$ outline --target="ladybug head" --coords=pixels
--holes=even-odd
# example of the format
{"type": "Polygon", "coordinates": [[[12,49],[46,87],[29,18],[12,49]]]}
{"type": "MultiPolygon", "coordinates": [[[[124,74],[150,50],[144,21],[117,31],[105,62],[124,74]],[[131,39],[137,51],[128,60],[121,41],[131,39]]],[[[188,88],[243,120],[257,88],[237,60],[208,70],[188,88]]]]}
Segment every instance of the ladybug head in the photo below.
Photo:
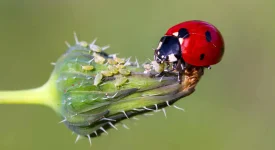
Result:
{"type": "Polygon", "coordinates": [[[155,51],[154,57],[155,61],[159,63],[168,62],[175,62],[181,59],[181,50],[180,43],[178,38],[174,36],[163,36],[160,40],[160,41],[156,50],[155,51]]]}

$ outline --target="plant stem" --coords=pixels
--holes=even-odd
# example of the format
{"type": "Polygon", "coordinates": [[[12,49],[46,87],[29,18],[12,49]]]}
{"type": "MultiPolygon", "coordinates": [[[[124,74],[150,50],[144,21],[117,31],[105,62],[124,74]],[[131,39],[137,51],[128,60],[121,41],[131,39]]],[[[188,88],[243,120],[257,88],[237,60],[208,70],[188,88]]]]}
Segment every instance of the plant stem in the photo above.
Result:
{"type": "Polygon", "coordinates": [[[0,104],[35,104],[47,106],[53,109],[57,112],[59,112],[59,107],[58,102],[59,96],[58,96],[54,82],[52,81],[55,81],[51,79],[42,86],[37,88],[24,90],[10,91],[0,91],[0,104]]]}

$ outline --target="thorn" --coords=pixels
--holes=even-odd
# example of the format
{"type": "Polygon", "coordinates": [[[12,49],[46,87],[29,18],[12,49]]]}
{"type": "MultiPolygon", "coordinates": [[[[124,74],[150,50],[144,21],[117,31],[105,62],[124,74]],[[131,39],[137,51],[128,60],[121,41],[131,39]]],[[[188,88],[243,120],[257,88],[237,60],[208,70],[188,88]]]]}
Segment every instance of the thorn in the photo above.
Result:
{"type": "Polygon", "coordinates": [[[126,116],[129,120],[129,118],[125,111],[120,111],[126,116]]]}
{"type": "Polygon", "coordinates": [[[170,106],[169,101],[166,101],[167,106],[169,106],[170,108],[171,104],[170,106]]]}
{"type": "Polygon", "coordinates": [[[108,118],[104,118],[106,117],[102,118],[101,120],[112,121],[116,121],[116,120],[108,118]]]}
{"type": "Polygon", "coordinates": [[[77,44],[79,44],[78,38],[76,32],[74,32],[74,37],[76,45],[77,44]]]}
{"type": "Polygon", "coordinates": [[[81,136],[79,135],[77,135],[75,142],[76,144],[78,142],[81,136]]]}
{"type": "Polygon", "coordinates": [[[175,105],[173,105],[173,107],[182,111],[186,111],[184,109],[179,107],[175,105]]]}
{"type": "Polygon", "coordinates": [[[89,134],[87,135],[90,145],[91,147],[92,145],[92,143],[90,135],[89,134]]]}
{"type": "Polygon", "coordinates": [[[68,120],[66,118],[64,119],[57,124],[59,124],[64,122],[68,120]]]}
{"type": "Polygon", "coordinates": [[[102,127],[98,128],[108,135],[108,132],[102,127]]]}
{"type": "Polygon", "coordinates": [[[131,61],[130,63],[131,57],[129,57],[126,61],[124,65],[125,66],[127,66],[131,65],[131,61]]]}
{"type": "Polygon", "coordinates": [[[106,49],[110,48],[110,45],[106,45],[106,46],[101,47],[102,51],[106,50],[106,49]]]}
{"type": "Polygon", "coordinates": [[[93,43],[89,44],[90,47],[94,45],[97,40],[97,38],[96,38],[91,42],[93,43]]]}
{"type": "Polygon", "coordinates": [[[137,68],[141,67],[139,65],[138,59],[136,58],[135,57],[136,61],[137,62],[135,62],[137,66],[137,68]]]}
{"type": "Polygon", "coordinates": [[[145,113],[144,116],[153,116],[155,114],[145,113]]]}
{"type": "Polygon", "coordinates": [[[65,42],[66,45],[69,49],[71,46],[66,40],[65,42]]]}
{"type": "Polygon", "coordinates": [[[150,111],[154,109],[151,109],[144,106],[143,108],[146,110],[150,110],[150,111]]]}
{"type": "Polygon", "coordinates": [[[95,130],[94,133],[97,137],[98,135],[96,131],[95,130]]]}
{"type": "Polygon", "coordinates": [[[129,130],[130,129],[127,125],[122,123],[122,126],[127,129],[129,130]]]}
{"type": "Polygon", "coordinates": [[[164,114],[165,118],[167,118],[167,116],[166,112],[164,108],[162,108],[162,110],[164,114]]]}
{"type": "Polygon", "coordinates": [[[158,110],[158,106],[159,105],[155,104],[156,112],[158,110]]]}
{"type": "Polygon", "coordinates": [[[143,109],[139,109],[135,108],[132,110],[139,111],[145,111],[143,109]]]}
{"type": "Polygon", "coordinates": [[[164,75],[160,78],[159,82],[162,82],[164,75]]]}
{"type": "Polygon", "coordinates": [[[109,125],[115,129],[118,130],[111,122],[108,122],[109,125]]]}

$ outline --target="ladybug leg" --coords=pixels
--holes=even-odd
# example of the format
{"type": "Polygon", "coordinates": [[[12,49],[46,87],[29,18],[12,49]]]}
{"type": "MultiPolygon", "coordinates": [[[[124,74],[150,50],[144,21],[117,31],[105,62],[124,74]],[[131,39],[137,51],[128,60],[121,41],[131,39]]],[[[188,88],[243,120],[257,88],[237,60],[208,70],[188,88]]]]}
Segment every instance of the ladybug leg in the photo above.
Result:
{"type": "Polygon", "coordinates": [[[173,62],[172,71],[175,70],[177,70],[178,64],[178,60],[177,62],[173,62]]]}

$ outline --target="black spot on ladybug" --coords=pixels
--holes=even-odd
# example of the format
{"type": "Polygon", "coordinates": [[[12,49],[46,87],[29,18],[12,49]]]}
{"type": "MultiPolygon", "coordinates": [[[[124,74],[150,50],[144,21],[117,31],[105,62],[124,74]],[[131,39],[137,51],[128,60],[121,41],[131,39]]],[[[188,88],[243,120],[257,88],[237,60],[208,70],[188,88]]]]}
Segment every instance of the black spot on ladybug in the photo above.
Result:
{"type": "Polygon", "coordinates": [[[209,31],[206,31],[205,34],[207,42],[211,42],[212,39],[211,34],[209,31]]]}
{"type": "Polygon", "coordinates": [[[189,37],[189,33],[187,29],[185,28],[181,28],[178,32],[178,37],[180,38],[184,38],[184,39],[189,37]]]}
{"type": "Polygon", "coordinates": [[[200,54],[200,60],[203,60],[205,56],[205,54],[200,54]]]}

